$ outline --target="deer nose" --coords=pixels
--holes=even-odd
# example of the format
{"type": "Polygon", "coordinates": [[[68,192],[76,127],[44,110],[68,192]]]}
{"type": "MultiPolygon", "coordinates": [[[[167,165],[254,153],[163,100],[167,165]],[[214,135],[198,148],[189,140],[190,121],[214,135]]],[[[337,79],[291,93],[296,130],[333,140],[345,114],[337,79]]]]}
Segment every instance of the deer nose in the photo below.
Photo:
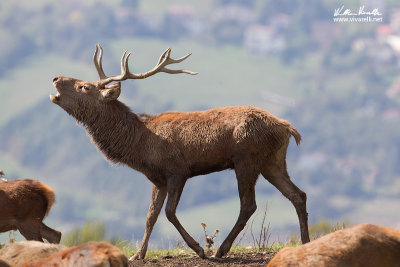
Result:
{"type": "Polygon", "coordinates": [[[56,77],[53,79],[53,83],[57,81],[59,78],[60,77],[56,77]]]}

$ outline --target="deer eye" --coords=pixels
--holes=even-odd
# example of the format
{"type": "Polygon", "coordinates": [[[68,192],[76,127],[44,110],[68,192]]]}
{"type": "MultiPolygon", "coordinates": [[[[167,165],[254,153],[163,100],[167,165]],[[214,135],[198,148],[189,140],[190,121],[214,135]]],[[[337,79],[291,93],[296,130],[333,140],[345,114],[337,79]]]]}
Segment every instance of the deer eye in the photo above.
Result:
{"type": "Polygon", "coordinates": [[[83,85],[79,86],[79,89],[89,90],[89,87],[86,85],[83,85]]]}

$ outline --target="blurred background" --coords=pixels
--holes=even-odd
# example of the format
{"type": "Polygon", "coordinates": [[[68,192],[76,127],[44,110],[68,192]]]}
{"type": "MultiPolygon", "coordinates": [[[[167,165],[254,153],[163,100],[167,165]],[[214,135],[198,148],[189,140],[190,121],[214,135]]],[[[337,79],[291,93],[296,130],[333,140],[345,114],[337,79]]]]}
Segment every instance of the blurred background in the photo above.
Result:
{"type": "MultiPolygon", "coordinates": [[[[317,224],[321,222],[375,223],[399,228],[400,184],[400,2],[393,0],[344,0],[340,2],[331,0],[279,0],[210,0],[196,1],[116,0],[61,1],[41,0],[1,0],[0,5],[0,167],[9,179],[34,177],[55,189],[57,201],[45,223],[67,234],[88,222],[100,222],[109,238],[115,237],[135,243],[143,236],[147,209],[150,201],[151,184],[143,175],[123,166],[111,166],[90,142],[83,129],[59,107],[49,101],[48,95],[56,92],[51,82],[54,76],[61,75],[87,80],[98,80],[92,59],[96,43],[100,43],[104,50],[103,65],[107,75],[120,74],[119,60],[124,50],[132,51],[130,65],[132,72],[143,72],[153,67],[162,51],[171,46],[174,59],[190,53],[194,54],[178,66],[200,73],[196,76],[159,74],[146,80],[124,81],[120,99],[136,112],[157,113],[174,110],[191,111],[231,105],[251,105],[263,108],[280,117],[289,120],[304,137],[299,148],[291,141],[288,153],[288,169],[293,181],[307,194],[310,223],[317,224]],[[348,8],[357,14],[348,17],[342,13],[348,8]],[[367,18],[364,22],[346,20],[352,18],[367,18]],[[334,17],[335,10],[343,14],[334,17]],[[358,14],[362,6],[365,13],[358,14]]],[[[206,223],[208,231],[221,230],[216,242],[220,243],[234,224],[240,210],[234,171],[225,171],[191,179],[187,182],[178,210],[178,219],[199,242],[204,238],[201,222],[206,223]]],[[[271,234],[281,240],[299,232],[296,213],[289,201],[264,179],[260,177],[257,187],[258,212],[251,219],[254,231],[258,233],[265,207],[271,234]]],[[[150,241],[150,249],[173,246],[182,239],[162,212],[150,241]]]]}

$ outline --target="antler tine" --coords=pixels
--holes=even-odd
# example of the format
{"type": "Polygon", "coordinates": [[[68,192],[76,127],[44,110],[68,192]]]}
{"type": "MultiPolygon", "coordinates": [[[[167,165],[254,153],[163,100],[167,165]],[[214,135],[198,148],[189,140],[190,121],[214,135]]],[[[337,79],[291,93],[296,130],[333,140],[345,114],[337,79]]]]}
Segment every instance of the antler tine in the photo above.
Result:
{"type": "Polygon", "coordinates": [[[125,73],[126,71],[126,70],[125,66],[127,65],[127,61],[126,57],[127,51],[124,51],[124,52],[121,58],[121,75],[125,73]]]}
{"type": "Polygon", "coordinates": [[[99,45],[101,44],[97,44],[96,47],[96,49],[93,58],[94,64],[98,73],[100,79],[104,79],[108,77],[104,74],[104,73],[102,65],[102,59],[103,51],[101,46],[99,45]],[[100,50],[99,57],[98,55],[99,49],[100,50]]]}
{"type": "Polygon", "coordinates": [[[193,72],[189,70],[179,69],[181,70],[173,70],[165,68],[164,67],[163,72],[170,74],[177,74],[184,73],[192,75],[196,75],[199,73],[197,72],[193,72]]]}
{"type": "Polygon", "coordinates": [[[189,57],[193,53],[188,53],[188,54],[178,59],[176,59],[170,58],[171,48],[168,48],[167,50],[163,52],[158,61],[157,65],[159,65],[164,61],[168,60],[168,63],[166,65],[170,64],[174,64],[182,62],[184,60],[189,57]]]}
{"type": "Polygon", "coordinates": [[[125,61],[125,75],[129,74],[130,73],[128,61],[129,61],[129,56],[130,58],[131,53],[128,53],[128,54],[125,61]]]}
{"type": "Polygon", "coordinates": [[[102,75],[102,76],[106,77],[106,76],[103,69],[102,64],[103,49],[102,48],[99,43],[98,46],[100,50],[99,56],[98,60],[100,68],[102,75]]]}
{"type": "Polygon", "coordinates": [[[160,65],[162,62],[169,58],[171,52],[171,48],[167,48],[161,55],[159,58],[159,59],[156,66],[160,65]]]}
{"type": "Polygon", "coordinates": [[[192,55],[192,53],[188,53],[188,54],[178,59],[169,59],[171,60],[171,64],[181,63],[179,62],[181,62],[187,58],[192,55]]]}

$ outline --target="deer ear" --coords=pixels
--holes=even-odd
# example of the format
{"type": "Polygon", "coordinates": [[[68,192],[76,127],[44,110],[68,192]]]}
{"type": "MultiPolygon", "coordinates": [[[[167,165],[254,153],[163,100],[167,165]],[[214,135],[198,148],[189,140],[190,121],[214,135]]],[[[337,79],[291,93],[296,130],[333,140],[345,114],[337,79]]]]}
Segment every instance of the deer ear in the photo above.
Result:
{"type": "Polygon", "coordinates": [[[102,98],[103,101],[109,101],[116,100],[119,96],[121,92],[121,83],[119,82],[115,83],[110,86],[100,90],[100,91],[102,98]]]}

